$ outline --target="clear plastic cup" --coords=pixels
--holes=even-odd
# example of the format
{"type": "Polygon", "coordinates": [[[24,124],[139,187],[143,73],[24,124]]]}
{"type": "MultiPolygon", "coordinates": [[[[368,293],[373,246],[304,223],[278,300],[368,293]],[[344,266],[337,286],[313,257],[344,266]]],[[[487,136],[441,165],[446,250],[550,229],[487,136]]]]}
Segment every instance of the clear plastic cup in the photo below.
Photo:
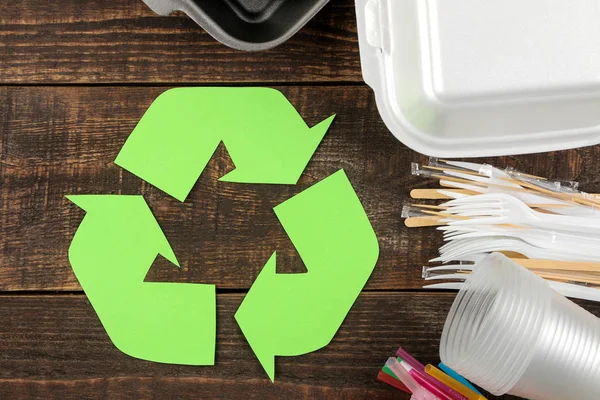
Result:
{"type": "Polygon", "coordinates": [[[543,400],[588,399],[600,399],[600,319],[551,289],[546,281],[499,253],[493,253],[478,263],[455,299],[445,324],[440,345],[440,357],[444,363],[473,382],[496,395],[508,393],[526,398],[543,400]]]}

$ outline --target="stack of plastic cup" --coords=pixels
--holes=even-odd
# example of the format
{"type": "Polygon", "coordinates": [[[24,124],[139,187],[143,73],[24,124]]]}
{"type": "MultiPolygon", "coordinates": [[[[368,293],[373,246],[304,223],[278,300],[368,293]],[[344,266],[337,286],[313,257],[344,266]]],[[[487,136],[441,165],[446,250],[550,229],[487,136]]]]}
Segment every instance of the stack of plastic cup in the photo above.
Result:
{"type": "Polygon", "coordinates": [[[468,379],[495,395],[511,394],[535,400],[600,399],[600,319],[551,289],[546,281],[499,253],[495,253],[488,256],[476,266],[460,291],[452,306],[443,330],[440,347],[440,357],[444,363],[468,379]]]}

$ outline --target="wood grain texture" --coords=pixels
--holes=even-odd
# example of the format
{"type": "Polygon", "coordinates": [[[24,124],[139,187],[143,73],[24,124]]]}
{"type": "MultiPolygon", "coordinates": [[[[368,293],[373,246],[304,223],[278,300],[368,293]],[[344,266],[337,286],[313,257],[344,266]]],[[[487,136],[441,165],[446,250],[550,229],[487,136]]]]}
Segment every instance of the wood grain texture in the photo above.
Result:
{"type": "MultiPolygon", "coordinates": [[[[399,216],[411,189],[430,187],[432,183],[409,175],[410,162],[427,160],[396,141],[381,122],[371,90],[362,83],[353,0],[333,0],[288,43],[262,53],[242,53],[219,44],[181,12],[167,17],[156,16],[139,0],[68,0],[56,1],[0,1],[0,399],[165,399],[176,398],[323,399],[409,399],[404,394],[374,379],[386,358],[402,345],[424,362],[437,362],[440,332],[455,294],[401,290],[421,288],[420,266],[436,255],[441,239],[433,228],[407,229],[399,216]],[[146,278],[151,281],[214,283],[218,289],[217,351],[215,367],[195,367],[152,363],[130,358],[114,348],[72,273],[67,258],[69,242],[85,214],[63,196],[65,194],[144,194],[182,265],[181,271],[159,257],[146,278]],[[237,185],[216,181],[233,167],[224,146],[218,149],[185,204],[176,201],[112,163],[129,133],[155,97],[171,85],[220,85],[277,84],[311,126],[335,112],[338,116],[297,186],[237,185]],[[271,208],[339,169],[344,167],[362,202],[380,242],[380,259],[373,275],[331,344],[320,351],[298,357],[277,358],[277,384],[271,384],[245,341],[232,315],[273,250],[277,250],[279,272],[304,272],[304,265],[273,213],[271,208]]],[[[533,174],[581,182],[584,190],[600,193],[600,146],[576,150],[480,160],[500,166],[510,165],[533,174]]],[[[600,317],[600,304],[580,302],[586,308],[600,317]]]]}
{"type": "Polygon", "coordinates": [[[165,17],[157,16],[140,0],[71,0],[51,1],[24,0],[0,2],[0,84],[65,83],[93,84],[104,83],[163,83],[308,82],[362,82],[353,0],[333,0],[306,26],[285,44],[265,52],[249,53],[231,49],[219,43],[181,12],[165,17]]]}
{"type": "Polygon", "coordinates": [[[126,356],[112,345],[91,307],[83,295],[41,296],[0,296],[0,380],[0,398],[7,399],[102,399],[239,398],[241,393],[253,399],[279,398],[302,399],[331,398],[365,398],[380,399],[405,398],[394,389],[376,381],[377,371],[400,344],[407,343],[408,349],[424,360],[437,361],[437,340],[443,324],[443,315],[449,308],[454,295],[380,293],[361,295],[331,344],[322,350],[299,357],[279,357],[276,362],[276,384],[272,385],[242,335],[233,316],[242,299],[243,294],[226,294],[218,296],[217,342],[216,365],[207,367],[168,365],[143,361],[126,356]]]}
{"type": "MultiPolygon", "coordinates": [[[[410,162],[427,160],[401,144],[388,132],[378,116],[372,92],[365,86],[303,87],[280,87],[310,126],[336,112],[337,118],[307,168],[298,186],[227,184],[216,180],[233,167],[224,148],[219,149],[185,203],[179,203],[112,163],[128,135],[156,96],[166,88],[119,87],[0,87],[0,253],[0,290],[80,290],[67,259],[68,245],[84,213],[63,197],[69,194],[144,194],[183,266],[181,271],[160,259],[149,273],[148,280],[214,283],[222,289],[248,289],[273,251],[278,250],[278,270],[285,272],[302,272],[305,268],[271,208],[341,168],[345,169],[365,208],[380,241],[380,259],[366,289],[382,290],[416,288],[421,287],[420,267],[436,254],[442,238],[433,228],[405,228],[400,215],[403,203],[409,200],[409,189],[428,186],[433,183],[410,175],[410,162]]],[[[600,191],[598,164],[590,160],[598,157],[599,147],[590,147],[576,150],[484,160],[501,166],[511,164],[526,172],[564,179],[579,179],[588,191],[600,191]]]]}
{"type": "MultiPolygon", "coordinates": [[[[297,399],[339,398],[344,399],[409,399],[401,393],[376,380],[376,375],[388,355],[393,355],[398,346],[402,345],[424,362],[437,362],[439,336],[454,295],[445,293],[383,293],[362,293],[330,345],[316,352],[298,357],[277,357],[276,384],[271,384],[243,337],[233,317],[244,295],[238,294],[218,295],[218,340],[215,366],[199,367],[151,363],[126,356],[112,345],[91,307],[83,295],[40,296],[0,295],[0,399],[104,399],[239,398],[241,394],[250,399],[282,398],[297,399]]],[[[580,302],[595,314],[600,315],[600,304],[580,302]]]]}

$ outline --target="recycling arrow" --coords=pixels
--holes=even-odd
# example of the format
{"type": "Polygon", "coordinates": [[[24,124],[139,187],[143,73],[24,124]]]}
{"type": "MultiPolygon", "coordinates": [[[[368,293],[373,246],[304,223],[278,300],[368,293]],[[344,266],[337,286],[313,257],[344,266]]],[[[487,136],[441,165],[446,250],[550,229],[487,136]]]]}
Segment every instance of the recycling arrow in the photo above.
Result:
{"type": "Polygon", "coordinates": [[[275,212],[309,271],[302,274],[276,274],[276,253],[268,260],[235,315],[237,321],[254,352],[270,378],[274,380],[274,356],[296,356],[320,349],[330,342],[374,269],[379,253],[377,238],[359,200],[343,170],[341,170],[274,208],[275,212]]]}
{"type": "MultiPolygon", "coordinates": [[[[73,270],[113,343],[124,353],[146,360],[179,364],[214,365],[216,318],[215,285],[144,282],[146,274],[159,254],[178,266],[174,253],[142,196],[80,195],[67,197],[87,212],[71,243],[69,257],[73,270]]],[[[377,239],[359,200],[342,169],[274,208],[275,212],[308,269],[305,274],[276,274],[276,252],[269,259],[236,313],[235,318],[269,377],[274,380],[275,356],[290,356],[304,354],[326,346],[332,339],[374,268],[379,250],[377,239]]],[[[185,200],[217,147],[223,141],[236,168],[220,179],[228,182],[295,184],[333,120],[333,115],[310,129],[280,91],[264,88],[181,88],[167,91],[155,100],[125,143],[115,163],[181,201],[185,200]]]]}
{"type": "Polygon", "coordinates": [[[69,259],[74,272],[110,338],[117,348],[128,355],[150,361],[196,365],[214,365],[216,315],[215,285],[196,284],[144,282],[144,278],[159,253],[178,267],[178,262],[167,240],[147,204],[142,196],[102,195],[74,195],[67,198],[87,212],[74,237],[69,250],[69,259]]]}
{"type": "Polygon", "coordinates": [[[153,102],[128,139],[115,161],[115,163],[183,202],[222,140],[236,168],[220,180],[229,182],[253,183],[295,184],[333,120],[333,115],[310,129],[281,92],[268,88],[236,88],[207,87],[203,88],[179,88],[166,91],[153,102]]]}

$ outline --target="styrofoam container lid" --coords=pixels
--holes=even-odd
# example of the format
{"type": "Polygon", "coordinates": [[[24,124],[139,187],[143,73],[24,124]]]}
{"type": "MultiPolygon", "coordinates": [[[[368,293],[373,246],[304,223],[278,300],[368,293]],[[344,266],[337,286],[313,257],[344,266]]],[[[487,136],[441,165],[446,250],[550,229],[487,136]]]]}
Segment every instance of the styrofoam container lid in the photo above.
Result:
{"type": "Polygon", "coordinates": [[[404,144],[424,154],[442,157],[472,157],[530,153],[578,147],[600,143],[600,2],[596,0],[580,0],[573,2],[562,0],[356,0],[360,53],[364,80],[375,92],[378,109],[387,127],[404,144]]]}

